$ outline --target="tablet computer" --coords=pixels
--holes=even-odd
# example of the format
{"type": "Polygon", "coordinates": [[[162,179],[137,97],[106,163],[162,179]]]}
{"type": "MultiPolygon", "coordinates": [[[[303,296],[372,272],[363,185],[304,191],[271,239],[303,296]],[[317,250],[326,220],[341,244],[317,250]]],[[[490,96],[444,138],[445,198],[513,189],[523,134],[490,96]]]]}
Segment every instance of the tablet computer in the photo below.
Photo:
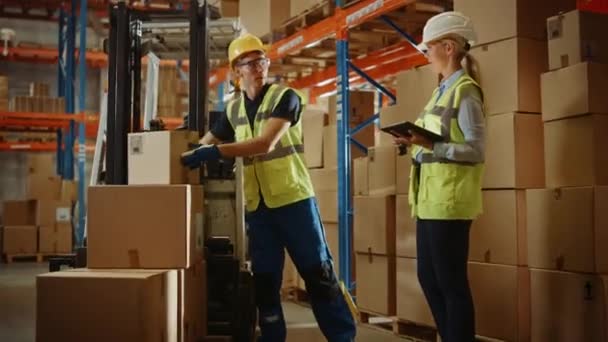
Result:
{"type": "Polygon", "coordinates": [[[434,143],[437,142],[442,142],[445,140],[442,136],[430,131],[423,128],[411,122],[407,121],[405,122],[399,123],[384,127],[381,128],[381,130],[392,135],[396,137],[405,137],[410,136],[409,131],[413,131],[420,135],[425,137],[434,143]]]}

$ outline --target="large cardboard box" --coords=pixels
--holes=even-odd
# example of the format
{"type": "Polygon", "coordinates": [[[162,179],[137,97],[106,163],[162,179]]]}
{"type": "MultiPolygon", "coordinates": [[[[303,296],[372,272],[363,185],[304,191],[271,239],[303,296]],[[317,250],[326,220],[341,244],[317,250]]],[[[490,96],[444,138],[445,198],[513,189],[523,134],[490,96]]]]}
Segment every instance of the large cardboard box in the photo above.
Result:
{"type": "MultiPolygon", "coordinates": [[[[216,2],[219,9],[222,17],[239,17],[239,1],[237,0],[221,0],[216,2]]],[[[245,1],[247,0],[242,0],[245,1]]]]}
{"type": "Polygon", "coordinates": [[[591,113],[608,113],[608,98],[602,90],[605,80],[608,79],[608,65],[584,62],[561,69],[546,73],[541,76],[542,100],[543,121],[547,121],[591,113]]]}
{"type": "Polygon", "coordinates": [[[302,112],[302,122],[304,149],[304,154],[306,163],[309,168],[314,168],[323,167],[323,156],[324,144],[323,140],[324,136],[324,129],[326,118],[325,112],[317,110],[306,110],[302,112]]]}
{"type": "MultiPolygon", "coordinates": [[[[375,92],[365,91],[351,91],[349,94],[350,106],[349,117],[349,121],[352,126],[359,124],[375,114],[375,92]]],[[[329,98],[328,105],[329,123],[333,125],[337,124],[337,116],[338,96],[334,95],[329,98]]],[[[373,130],[372,126],[368,127],[373,130]]]]}
{"type": "MultiPolygon", "coordinates": [[[[413,121],[406,118],[406,114],[404,106],[397,103],[382,108],[380,111],[380,126],[384,127],[388,126],[402,122],[409,121],[413,121]]],[[[375,145],[378,146],[378,144],[375,145]]]]}
{"type": "Polygon", "coordinates": [[[290,16],[293,17],[297,16],[310,9],[316,5],[322,3],[322,0],[290,0],[290,16]]]}
{"type": "Polygon", "coordinates": [[[56,223],[67,223],[71,222],[72,216],[72,201],[42,200],[37,200],[37,216],[36,225],[41,226],[45,226],[53,225],[56,223]]]}
{"type": "Polygon", "coordinates": [[[404,258],[398,257],[396,260],[396,279],[397,283],[396,288],[396,297],[397,301],[396,314],[399,319],[404,320],[418,324],[432,327],[436,326],[434,320],[417,276],[417,260],[412,258],[404,258]]]}
{"type": "Polygon", "coordinates": [[[93,268],[186,268],[201,260],[204,240],[203,191],[202,186],[183,185],[117,186],[93,186],[88,188],[88,237],[87,266],[93,268]]]}
{"type": "Polygon", "coordinates": [[[543,125],[540,114],[509,113],[487,117],[487,132],[485,158],[485,172],[483,178],[483,188],[492,189],[516,188],[520,189],[531,188],[542,188],[545,184],[543,125]]]}
{"type": "Polygon", "coordinates": [[[27,153],[27,162],[28,174],[37,174],[43,176],[52,176],[56,174],[56,168],[55,157],[53,153],[43,152],[38,153],[27,153]]]}
{"type": "Polygon", "coordinates": [[[369,195],[394,195],[396,192],[396,179],[395,175],[396,169],[396,152],[397,148],[394,146],[387,146],[383,147],[373,147],[368,150],[368,157],[369,163],[368,177],[369,195]]]}
{"type": "Polygon", "coordinates": [[[361,157],[359,158],[355,158],[353,162],[354,194],[357,195],[369,195],[369,161],[368,157],[361,157]]]}
{"type": "Polygon", "coordinates": [[[73,232],[71,223],[58,223],[56,224],[39,226],[38,245],[38,251],[41,253],[71,253],[73,244],[73,232]]]}
{"type": "Polygon", "coordinates": [[[548,35],[549,70],[552,70],[569,66],[585,61],[590,61],[602,63],[608,63],[608,37],[604,34],[608,29],[607,15],[603,14],[575,10],[567,13],[558,15],[548,18],[546,22],[548,35]]]}
{"type": "Polygon", "coordinates": [[[258,0],[254,1],[248,0],[241,0],[239,3],[239,13],[242,26],[250,33],[256,36],[261,37],[271,33],[272,30],[278,27],[286,20],[290,18],[290,2],[282,0],[258,0]]]}
{"type": "Polygon", "coordinates": [[[470,241],[469,260],[488,263],[526,266],[527,262],[527,237],[526,194],[525,190],[490,190],[482,192],[484,212],[473,222],[470,234],[470,241]]]}
{"type": "MultiPolygon", "coordinates": [[[[409,121],[414,122],[420,115],[431,96],[435,88],[437,88],[439,81],[438,75],[432,69],[430,65],[426,65],[408,70],[401,73],[396,76],[396,88],[397,104],[401,113],[399,116],[401,119],[395,122],[404,121],[409,121]]],[[[381,126],[385,126],[388,122],[381,117],[381,126]]]]}
{"type": "Polygon", "coordinates": [[[570,188],[527,190],[528,255],[528,265],[532,268],[538,268],[576,272],[587,272],[608,273],[608,252],[606,248],[608,244],[608,187],[574,187],[570,188]]]}
{"type": "Polygon", "coordinates": [[[61,193],[62,181],[60,177],[54,176],[49,176],[41,174],[36,173],[32,173],[27,176],[27,188],[26,186],[27,194],[27,198],[31,199],[46,200],[61,200],[61,193]]]}
{"type": "Polygon", "coordinates": [[[356,260],[357,288],[357,304],[359,309],[365,311],[386,316],[391,316],[396,314],[396,260],[395,256],[378,255],[366,253],[356,253],[356,260]]]}
{"type": "Polygon", "coordinates": [[[608,115],[598,115],[594,114],[574,118],[570,118],[548,122],[544,124],[545,148],[545,164],[546,186],[551,188],[573,186],[608,185],[608,154],[604,148],[605,137],[608,130],[608,115]]]}
{"type": "Polygon", "coordinates": [[[37,202],[34,200],[10,200],[3,202],[3,213],[2,222],[4,226],[9,226],[36,225],[37,213],[37,202]]]}
{"type": "Polygon", "coordinates": [[[330,125],[323,127],[322,136],[323,145],[322,143],[323,153],[322,155],[323,159],[323,167],[328,168],[337,168],[338,155],[337,146],[337,125],[330,125]]]}
{"type": "Polygon", "coordinates": [[[399,156],[397,151],[396,162],[396,175],[395,173],[396,181],[396,194],[408,194],[409,190],[409,178],[411,169],[412,161],[412,156],[408,154],[399,156]]]}
{"type": "Polygon", "coordinates": [[[471,51],[471,55],[479,62],[480,82],[483,89],[486,114],[491,115],[512,112],[526,112],[541,113],[540,86],[540,75],[546,71],[547,67],[546,54],[548,49],[545,42],[521,38],[514,38],[486,45],[476,46],[471,51]]]}
{"type": "Polygon", "coordinates": [[[37,277],[36,288],[37,292],[36,333],[38,341],[139,341],[194,342],[206,335],[206,265],[201,261],[188,269],[176,270],[101,270],[79,269],[42,274],[37,277]],[[88,305],[82,305],[83,297],[89,301],[88,305]]]}
{"type": "Polygon", "coordinates": [[[545,270],[531,269],[531,341],[548,342],[591,341],[606,341],[608,338],[606,317],[608,305],[607,301],[608,277],[590,274],[579,274],[545,270]]]}
{"type": "Polygon", "coordinates": [[[469,280],[475,308],[475,316],[476,334],[504,341],[536,341],[535,339],[530,340],[530,272],[528,268],[512,266],[469,262],[468,267],[469,280]]]}
{"type": "Polygon", "coordinates": [[[310,169],[309,172],[315,192],[337,192],[338,186],[337,168],[322,168],[320,169],[310,169]]]}
{"type": "Polygon", "coordinates": [[[200,181],[199,169],[191,170],[181,164],[181,154],[191,149],[189,145],[197,143],[199,135],[195,132],[187,131],[165,131],[134,133],[128,134],[128,180],[129,184],[159,184],[163,185],[172,184],[198,184],[200,181]]]}
{"type": "Polygon", "coordinates": [[[353,209],[354,213],[354,250],[357,252],[369,253],[394,256],[396,247],[395,224],[396,217],[395,210],[395,196],[355,196],[353,209]]]}
{"type": "Polygon", "coordinates": [[[416,220],[412,217],[407,195],[397,195],[396,198],[396,254],[398,257],[417,258],[416,237],[416,220]]]}
{"type": "Polygon", "coordinates": [[[537,0],[532,2],[525,0],[454,0],[454,9],[470,17],[476,29],[479,44],[484,44],[518,36],[539,40],[547,40],[545,25],[546,19],[561,12],[568,11],[576,8],[576,0],[537,0]]]}
{"type": "Polygon", "coordinates": [[[35,254],[37,251],[37,235],[38,231],[36,226],[5,226],[3,230],[3,252],[6,254],[35,254]]]}
{"type": "Polygon", "coordinates": [[[338,223],[338,196],[337,192],[331,192],[317,191],[315,193],[321,217],[321,218],[324,223],[338,223]]]}

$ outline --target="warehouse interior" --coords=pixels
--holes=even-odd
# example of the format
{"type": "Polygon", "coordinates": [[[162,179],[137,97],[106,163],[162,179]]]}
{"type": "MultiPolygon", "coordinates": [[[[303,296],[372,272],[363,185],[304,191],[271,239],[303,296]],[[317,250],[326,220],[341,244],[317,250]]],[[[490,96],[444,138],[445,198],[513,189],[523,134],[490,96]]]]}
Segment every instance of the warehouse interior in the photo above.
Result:
{"type": "MultiPolygon", "coordinates": [[[[608,101],[602,85],[608,77],[608,1],[601,0],[0,0],[0,342],[92,341],[256,341],[263,333],[262,293],[279,292],[286,326],[286,341],[325,341],[340,324],[335,316],[326,324],[319,287],[325,275],[356,328],[356,341],[459,342],[439,318],[424,281],[423,243],[422,222],[446,220],[439,212],[455,213],[454,202],[481,209],[472,216],[456,214],[446,221],[468,221],[463,272],[472,307],[470,322],[475,341],[608,342],[608,175],[608,153],[601,147],[608,127],[608,101]],[[294,175],[300,175],[290,199],[311,188],[315,225],[321,227],[321,256],[327,248],[331,268],[313,276],[286,242],[277,288],[264,292],[253,240],[252,196],[273,213],[274,189],[294,175]],[[226,152],[266,134],[258,122],[272,122],[277,99],[265,94],[252,118],[249,113],[247,70],[264,70],[264,89],[292,91],[299,102],[296,118],[275,142],[262,153],[239,157],[226,152]],[[460,41],[451,34],[432,41],[432,21],[446,15],[466,21],[454,30],[465,43],[458,64],[478,92],[479,108],[453,103],[465,97],[437,65],[437,46],[446,51],[460,41]],[[471,143],[467,131],[471,121],[462,121],[463,108],[482,113],[482,143],[471,143]],[[457,159],[459,148],[440,152],[443,147],[460,144],[483,152],[479,162],[457,159]],[[230,124],[234,138],[202,143],[222,122],[230,124]],[[444,193],[445,209],[423,212],[425,200],[444,193]],[[235,55],[235,42],[258,42],[264,47],[235,55]],[[474,167],[483,175],[473,181],[459,173],[474,167]],[[239,64],[251,52],[262,53],[262,58],[239,64]],[[412,142],[412,129],[431,144],[412,142]],[[245,134],[237,125],[242,118],[251,125],[245,134]],[[443,92],[451,94],[447,105],[440,105],[443,92]],[[279,168],[281,160],[290,160],[289,169],[279,168]],[[197,157],[194,169],[185,161],[197,157]]],[[[301,227],[295,215],[280,224],[301,227]]],[[[443,247],[459,245],[452,236],[443,247]]]]}

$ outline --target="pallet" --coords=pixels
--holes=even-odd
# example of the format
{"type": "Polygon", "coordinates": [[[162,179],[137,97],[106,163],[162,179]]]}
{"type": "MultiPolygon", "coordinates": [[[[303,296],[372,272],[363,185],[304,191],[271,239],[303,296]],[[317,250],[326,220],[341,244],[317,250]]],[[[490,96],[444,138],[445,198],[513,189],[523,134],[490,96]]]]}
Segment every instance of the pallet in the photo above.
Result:
{"type": "Polygon", "coordinates": [[[46,261],[50,258],[57,257],[67,257],[74,256],[74,254],[68,253],[32,253],[30,254],[4,254],[4,259],[7,264],[20,261],[25,262],[32,262],[41,263],[46,261]]]}
{"type": "Polygon", "coordinates": [[[388,332],[392,332],[393,326],[394,317],[388,317],[384,315],[369,311],[365,310],[359,309],[359,321],[363,324],[376,329],[388,332]]]}
{"type": "Polygon", "coordinates": [[[335,4],[334,0],[328,0],[314,6],[295,16],[288,19],[279,27],[272,31],[272,41],[274,41],[288,37],[294,34],[331,16],[335,13],[335,4]]]}
{"type": "Polygon", "coordinates": [[[417,324],[416,323],[396,318],[393,322],[393,333],[407,340],[415,342],[435,342],[437,339],[437,331],[433,328],[417,324]]]}

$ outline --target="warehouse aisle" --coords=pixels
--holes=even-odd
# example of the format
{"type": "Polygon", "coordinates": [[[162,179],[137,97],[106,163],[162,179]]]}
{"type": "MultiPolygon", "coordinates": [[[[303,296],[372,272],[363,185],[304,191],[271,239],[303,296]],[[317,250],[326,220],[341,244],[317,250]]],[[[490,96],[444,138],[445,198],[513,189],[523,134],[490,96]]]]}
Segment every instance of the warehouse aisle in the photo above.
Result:
{"type": "MultiPolygon", "coordinates": [[[[0,341],[21,342],[34,342],[35,330],[35,275],[48,271],[48,264],[24,263],[17,262],[12,264],[0,264],[0,341]]],[[[316,324],[311,310],[307,307],[292,303],[284,303],[285,313],[288,326],[288,342],[309,342],[324,341],[323,337],[316,324]]],[[[358,341],[371,342],[381,342],[404,341],[391,334],[366,327],[360,327],[358,331],[358,341]]]]}

